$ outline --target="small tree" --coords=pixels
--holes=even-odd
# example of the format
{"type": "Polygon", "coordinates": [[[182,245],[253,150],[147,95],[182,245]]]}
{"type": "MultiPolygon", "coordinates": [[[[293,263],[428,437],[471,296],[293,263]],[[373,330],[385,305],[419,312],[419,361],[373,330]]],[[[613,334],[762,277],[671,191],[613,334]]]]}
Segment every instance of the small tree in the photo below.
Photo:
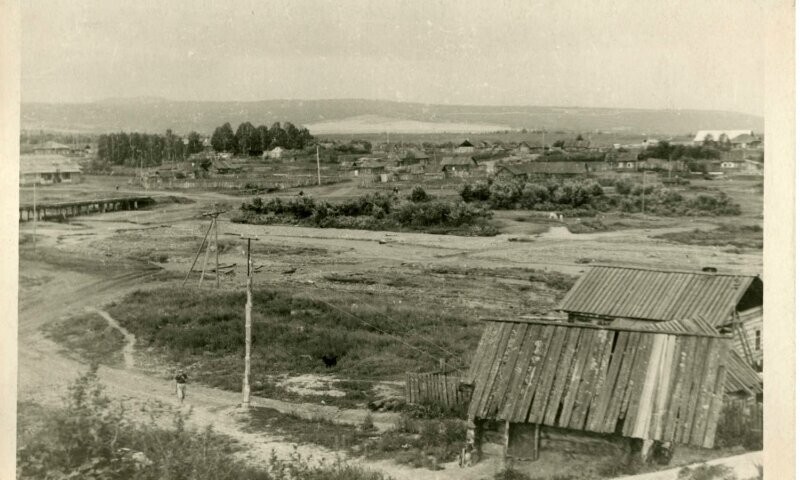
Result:
{"type": "Polygon", "coordinates": [[[412,192],[410,197],[411,201],[416,202],[425,202],[431,199],[429,194],[420,186],[415,186],[412,192]]]}

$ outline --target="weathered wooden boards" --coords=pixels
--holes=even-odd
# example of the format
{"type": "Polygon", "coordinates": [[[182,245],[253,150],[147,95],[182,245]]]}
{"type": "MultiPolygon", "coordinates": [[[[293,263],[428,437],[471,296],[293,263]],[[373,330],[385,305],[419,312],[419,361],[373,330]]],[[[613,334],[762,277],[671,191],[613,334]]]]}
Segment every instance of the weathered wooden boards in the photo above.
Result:
{"type": "Polygon", "coordinates": [[[731,339],[703,332],[640,331],[615,327],[599,328],[594,325],[520,321],[489,321],[465,381],[475,385],[468,412],[470,418],[505,420],[514,423],[528,423],[703,446],[712,448],[726,388],[726,360],[731,339]]]}
{"type": "Polygon", "coordinates": [[[435,404],[446,408],[455,409],[466,406],[470,399],[469,392],[459,388],[462,381],[462,375],[458,372],[450,372],[446,373],[407,373],[406,380],[406,399],[408,403],[417,404],[435,404]]]}

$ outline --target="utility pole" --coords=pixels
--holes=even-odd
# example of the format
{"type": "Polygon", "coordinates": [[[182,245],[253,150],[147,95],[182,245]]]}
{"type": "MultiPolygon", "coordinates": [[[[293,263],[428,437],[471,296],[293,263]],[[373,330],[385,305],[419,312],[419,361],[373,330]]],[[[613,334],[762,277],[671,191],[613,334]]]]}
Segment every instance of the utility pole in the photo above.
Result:
{"type": "Polygon", "coordinates": [[[319,145],[317,145],[316,148],[316,155],[317,167],[318,181],[318,185],[321,185],[320,163],[319,150],[319,145]]]}
{"type": "Polygon", "coordinates": [[[646,171],[643,170],[642,173],[643,173],[642,190],[641,196],[642,208],[642,214],[646,213],[645,212],[645,189],[646,175],[646,171]]]}
{"type": "Polygon", "coordinates": [[[246,294],[245,317],[245,365],[242,390],[243,398],[242,407],[249,410],[250,404],[250,376],[252,336],[252,320],[251,316],[252,304],[252,284],[253,270],[251,255],[251,241],[259,239],[256,237],[247,237],[242,234],[242,238],[247,240],[247,273],[246,294]]]}
{"type": "Polygon", "coordinates": [[[33,212],[34,216],[33,221],[33,248],[35,254],[36,252],[36,236],[37,220],[36,197],[36,186],[38,179],[34,177],[33,190],[33,212]]]}
{"type": "Polygon", "coordinates": [[[207,244],[206,241],[213,227],[214,230],[214,243],[216,262],[216,286],[218,289],[220,285],[219,280],[220,273],[219,268],[218,228],[217,223],[217,217],[221,214],[227,212],[222,210],[215,210],[211,212],[203,213],[202,216],[211,218],[211,222],[197,251],[194,260],[183,281],[182,285],[185,285],[203,249],[203,246],[206,246],[206,251],[201,274],[198,286],[201,286],[205,275],[205,271],[208,259],[210,247],[210,243],[207,244]]]}

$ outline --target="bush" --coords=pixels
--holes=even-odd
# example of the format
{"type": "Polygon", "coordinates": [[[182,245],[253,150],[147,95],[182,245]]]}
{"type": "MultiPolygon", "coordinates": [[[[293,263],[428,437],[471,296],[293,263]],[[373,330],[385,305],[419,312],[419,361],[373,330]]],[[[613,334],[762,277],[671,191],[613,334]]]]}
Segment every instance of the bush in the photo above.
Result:
{"type": "Polygon", "coordinates": [[[240,216],[233,218],[234,222],[259,224],[288,223],[298,222],[324,228],[356,228],[372,230],[396,230],[404,228],[415,230],[429,231],[433,233],[450,233],[454,229],[462,233],[481,235],[493,235],[498,232],[486,223],[492,214],[485,209],[473,207],[462,201],[435,200],[418,186],[412,194],[412,201],[400,201],[393,194],[375,193],[367,195],[335,205],[305,197],[296,198],[288,201],[273,199],[265,203],[258,197],[249,203],[242,203],[240,216]]]}
{"type": "Polygon", "coordinates": [[[735,404],[729,403],[723,407],[717,429],[715,441],[715,446],[720,447],[728,447],[741,446],[749,450],[761,450],[763,447],[762,426],[758,421],[759,416],[745,416],[735,404]]]}
{"type": "Polygon", "coordinates": [[[413,202],[425,202],[431,199],[427,192],[420,186],[415,186],[410,196],[410,200],[413,202]]]}

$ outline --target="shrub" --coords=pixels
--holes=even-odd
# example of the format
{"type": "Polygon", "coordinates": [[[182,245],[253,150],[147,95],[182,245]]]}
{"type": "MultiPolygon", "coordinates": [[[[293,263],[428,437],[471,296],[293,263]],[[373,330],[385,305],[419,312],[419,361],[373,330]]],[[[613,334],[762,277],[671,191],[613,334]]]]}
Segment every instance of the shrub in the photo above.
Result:
{"type": "Polygon", "coordinates": [[[425,190],[420,186],[415,186],[410,196],[410,200],[413,202],[426,202],[431,198],[425,190]]]}
{"type": "Polygon", "coordinates": [[[731,467],[724,465],[710,465],[704,464],[694,468],[686,467],[681,468],[678,473],[678,480],[736,480],[736,476],[731,467]]]}

